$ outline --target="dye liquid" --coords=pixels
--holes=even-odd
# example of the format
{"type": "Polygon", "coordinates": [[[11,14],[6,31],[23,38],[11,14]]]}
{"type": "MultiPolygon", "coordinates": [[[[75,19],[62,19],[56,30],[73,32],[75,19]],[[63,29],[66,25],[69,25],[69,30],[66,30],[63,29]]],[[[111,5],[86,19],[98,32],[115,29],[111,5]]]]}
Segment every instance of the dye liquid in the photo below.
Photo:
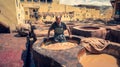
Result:
{"type": "Polygon", "coordinates": [[[43,44],[43,46],[40,46],[43,48],[53,50],[63,50],[72,48],[77,46],[77,43],[68,42],[64,42],[62,43],[57,43],[46,45],[43,44]]]}
{"type": "Polygon", "coordinates": [[[79,62],[81,63],[83,67],[118,67],[117,63],[117,59],[110,55],[104,54],[94,55],[90,54],[92,55],[85,55],[79,58],[79,62]]]}

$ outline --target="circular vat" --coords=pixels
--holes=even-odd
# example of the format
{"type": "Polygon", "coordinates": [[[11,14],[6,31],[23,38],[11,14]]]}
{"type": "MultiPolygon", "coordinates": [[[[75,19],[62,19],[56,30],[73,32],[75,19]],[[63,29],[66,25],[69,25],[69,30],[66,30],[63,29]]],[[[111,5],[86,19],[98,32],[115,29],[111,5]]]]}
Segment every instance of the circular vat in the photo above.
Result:
{"type": "Polygon", "coordinates": [[[120,44],[112,42],[110,42],[110,44],[103,50],[99,53],[91,53],[89,52],[84,48],[81,49],[78,54],[78,60],[82,67],[120,67],[120,61],[119,63],[120,59],[119,57],[120,55],[120,49],[119,51],[120,47],[120,44]]]}
{"type": "Polygon", "coordinates": [[[81,49],[78,55],[78,60],[81,65],[81,66],[86,67],[119,67],[118,62],[119,62],[118,59],[113,56],[108,54],[103,54],[105,53],[101,54],[92,54],[86,51],[84,47],[82,50],[81,49]]]}
{"type": "Polygon", "coordinates": [[[57,44],[56,42],[56,45],[52,43],[53,39],[53,37],[52,37],[48,40],[44,39],[40,42],[41,41],[36,42],[33,46],[33,53],[32,51],[34,59],[36,67],[68,67],[72,66],[73,67],[77,67],[77,66],[81,67],[81,66],[77,60],[79,59],[77,59],[78,51],[82,48],[84,47],[79,46],[81,38],[81,37],[76,36],[72,36],[72,38],[66,37],[67,41],[67,43],[65,44],[57,44]],[[48,48],[44,48],[43,45],[46,44],[48,48]],[[51,43],[53,44],[50,44],[51,43]],[[58,47],[55,47],[56,46],[58,47]]]}
{"type": "Polygon", "coordinates": [[[35,64],[36,67],[119,67],[120,62],[119,58],[120,54],[120,44],[111,42],[110,43],[106,48],[99,53],[94,53],[94,54],[87,51],[84,47],[80,45],[80,40],[81,42],[82,37],[74,36],[72,36],[72,38],[67,37],[65,38],[69,41],[67,42],[77,43],[77,46],[71,48],[63,49],[57,49],[57,50],[55,49],[43,48],[43,43],[48,43],[45,45],[53,45],[47,42],[49,42],[53,41],[53,37],[51,37],[51,38],[47,40],[48,39],[44,39],[40,42],[39,40],[35,42],[32,48],[33,49],[32,51],[35,64]],[[103,62],[100,62],[101,61],[103,62]]]}
{"type": "Polygon", "coordinates": [[[72,32],[73,35],[75,35],[87,37],[96,37],[105,39],[106,35],[107,32],[105,28],[100,27],[88,26],[77,26],[73,27],[71,32],[72,32]]]}
{"type": "Polygon", "coordinates": [[[59,43],[60,42],[55,42],[52,40],[47,41],[44,43],[42,43],[40,47],[45,49],[52,50],[64,50],[73,48],[78,46],[78,42],[74,40],[70,39],[65,42],[59,43]]]}

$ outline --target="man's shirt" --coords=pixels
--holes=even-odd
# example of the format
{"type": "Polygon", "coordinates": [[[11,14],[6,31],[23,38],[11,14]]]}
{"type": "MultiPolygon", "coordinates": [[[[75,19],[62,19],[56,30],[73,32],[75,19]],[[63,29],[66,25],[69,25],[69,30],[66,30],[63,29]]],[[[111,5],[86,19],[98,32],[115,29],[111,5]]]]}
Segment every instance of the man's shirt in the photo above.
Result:
{"type": "Polygon", "coordinates": [[[66,24],[62,22],[59,24],[56,22],[55,22],[51,25],[50,30],[54,30],[55,35],[57,35],[64,34],[64,30],[68,29],[67,28],[66,24]]]}

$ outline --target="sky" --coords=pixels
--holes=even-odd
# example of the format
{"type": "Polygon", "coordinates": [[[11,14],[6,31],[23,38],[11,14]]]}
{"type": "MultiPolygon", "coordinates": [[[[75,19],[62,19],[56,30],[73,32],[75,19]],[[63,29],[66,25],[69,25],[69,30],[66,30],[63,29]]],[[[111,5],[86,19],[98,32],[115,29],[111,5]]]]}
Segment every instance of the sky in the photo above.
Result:
{"type": "Polygon", "coordinates": [[[94,5],[98,6],[107,5],[111,5],[110,2],[110,0],[60,0],[60,4],[73,5],[83,4],[88,5],[94,5]]]}

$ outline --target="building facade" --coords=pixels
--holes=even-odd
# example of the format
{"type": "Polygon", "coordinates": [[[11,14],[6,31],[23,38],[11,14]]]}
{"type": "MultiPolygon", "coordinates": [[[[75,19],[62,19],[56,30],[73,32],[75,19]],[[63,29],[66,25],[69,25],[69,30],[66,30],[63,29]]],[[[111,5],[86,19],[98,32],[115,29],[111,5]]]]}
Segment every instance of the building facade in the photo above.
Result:
{"type": "Polygon", "coordinates": [[[62,16],[62,20],[65,21],[73,21],[82,20],[90,18],[97,19],[109,19],[111,18],[110,15],[113,15],[111,14],[110,13],[108,17],[108,14],[101,14],[100,10],[98,9],[93,8],[89,8],[83,7],[83,8],[71,6],[69,5],[60,4],[59,1],[60,0],[21,0],[22,5],[24,8],[25,12],[25,16],[26,20],[34,20],[35,22],[35,15],[36,13],[39,18],[37,20],[41,21],[39,22],[50,21],[55,21],[55,16],[60,15],[62,16]]]}
{"type": "Polygon", "coordinates": [[[3,25],[4,24],[9,27],[11,31],[15,30],[17,25],[17,24],[22,23],[24,23],[25,18],[24,15],[24,9],[21,4],[19,0],[0,0],[0,6],[1,4],[0,9],[0,21],[3,25]]]}

